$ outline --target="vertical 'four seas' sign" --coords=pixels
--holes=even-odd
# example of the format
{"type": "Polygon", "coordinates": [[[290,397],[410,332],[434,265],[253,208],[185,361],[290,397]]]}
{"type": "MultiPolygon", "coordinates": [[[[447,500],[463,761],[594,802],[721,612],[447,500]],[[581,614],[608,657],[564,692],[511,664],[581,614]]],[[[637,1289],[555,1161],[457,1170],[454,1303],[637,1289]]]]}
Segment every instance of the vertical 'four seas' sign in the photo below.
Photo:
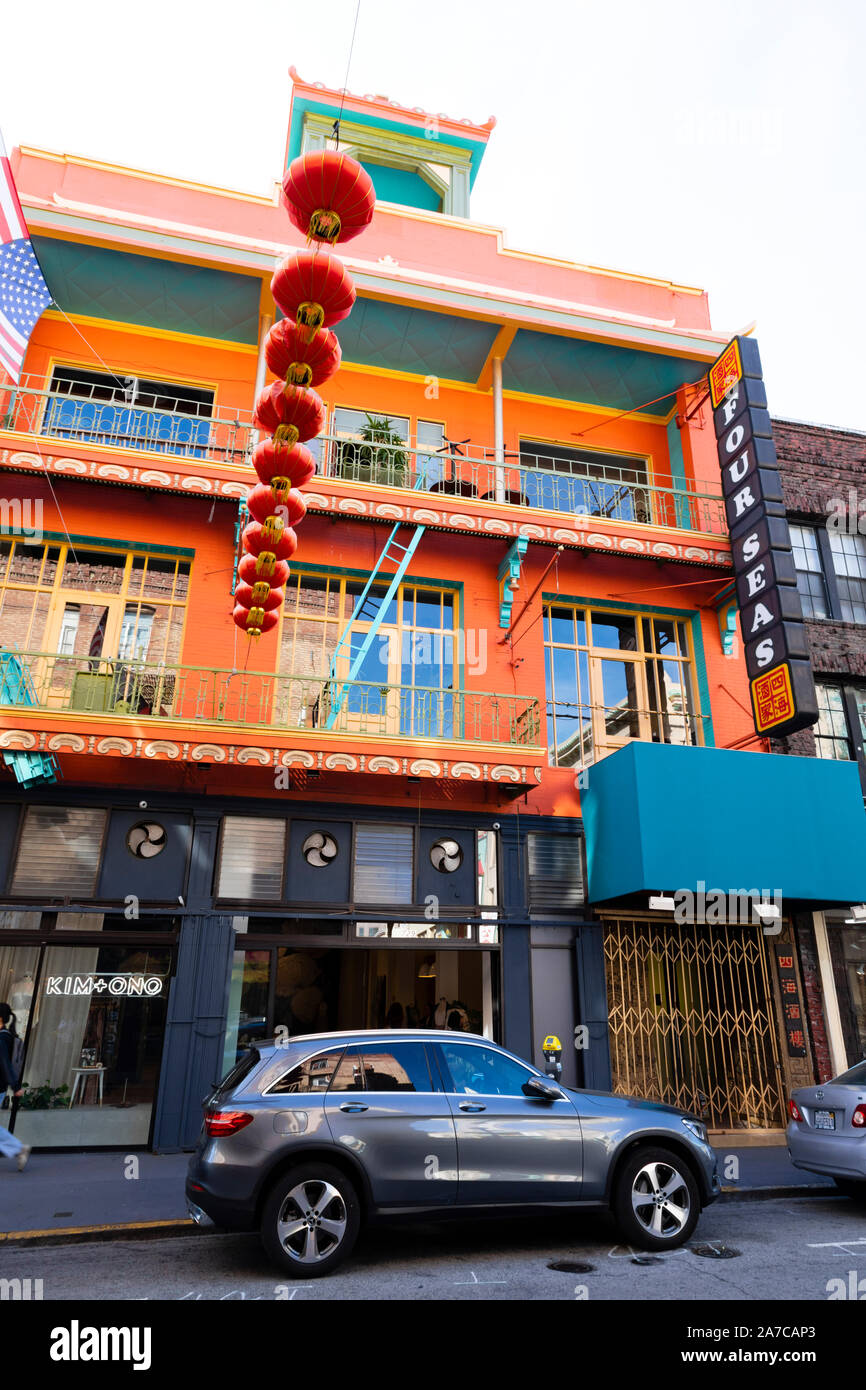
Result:
{"type": "Polygon", "coordinates": [[[780,738],[813,724],[819,717],[793,557],[757,344],[753,339],[738,337],[730,342],[708,373],[728,527],[730,534],[738,604],[756,731],[780,738]]]}

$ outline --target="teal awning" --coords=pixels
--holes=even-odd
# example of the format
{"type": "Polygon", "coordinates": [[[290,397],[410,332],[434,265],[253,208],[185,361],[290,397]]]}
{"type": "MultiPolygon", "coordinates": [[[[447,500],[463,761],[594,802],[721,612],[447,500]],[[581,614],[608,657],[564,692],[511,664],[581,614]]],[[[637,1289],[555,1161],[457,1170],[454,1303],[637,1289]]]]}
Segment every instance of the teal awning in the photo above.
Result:
{"type": "Polygon", "coordinates": [[[637,893],[670,894],[703,883],[707,891],[782,893],[784,900],[822,905],[859,903],[866,900],[866,815],[857,764],[802,757],[634,742],[590,767],[581,802],[586,837],[589,901],[597,904],[637,893]]]}

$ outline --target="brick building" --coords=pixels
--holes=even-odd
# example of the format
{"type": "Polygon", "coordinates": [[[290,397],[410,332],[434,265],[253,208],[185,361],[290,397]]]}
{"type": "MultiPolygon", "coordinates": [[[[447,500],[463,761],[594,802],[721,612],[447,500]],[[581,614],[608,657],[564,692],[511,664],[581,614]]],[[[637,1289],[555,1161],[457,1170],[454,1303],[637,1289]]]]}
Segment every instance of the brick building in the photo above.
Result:
{"type": "MultiPolygon", "coordinates": [[[[866,433],[776,419],[774,433],[821,716],[817,725],[771,745],[776,752],[856,763],[866,793],[866,469],[866,433]]],[[[798,936],[820,1080],[825,1080],[866,1055],[866,908],[854,904],[849,910],[820,912],[798,922],[798,936]]]]}

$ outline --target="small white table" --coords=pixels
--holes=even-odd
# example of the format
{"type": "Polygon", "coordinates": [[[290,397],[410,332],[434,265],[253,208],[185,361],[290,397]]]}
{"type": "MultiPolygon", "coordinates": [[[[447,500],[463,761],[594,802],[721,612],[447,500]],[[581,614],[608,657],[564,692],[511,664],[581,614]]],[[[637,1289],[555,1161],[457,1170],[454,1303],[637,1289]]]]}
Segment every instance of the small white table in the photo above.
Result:
{"type": "Polygon", "coordinates": [[[102,1107],[103,1099],[103,1084],[105,1067],[102,1063],[96,1066],[72,1068],[71,1072],[74,1079],[68,1107],[71,1108],[75,1100],[80,1080],[82,1082],[81,1093],[81,1102],[85,1100],[87,1083],[90,1077],[96,1077],[98,1085],[98,1104],[102,1107]]]}

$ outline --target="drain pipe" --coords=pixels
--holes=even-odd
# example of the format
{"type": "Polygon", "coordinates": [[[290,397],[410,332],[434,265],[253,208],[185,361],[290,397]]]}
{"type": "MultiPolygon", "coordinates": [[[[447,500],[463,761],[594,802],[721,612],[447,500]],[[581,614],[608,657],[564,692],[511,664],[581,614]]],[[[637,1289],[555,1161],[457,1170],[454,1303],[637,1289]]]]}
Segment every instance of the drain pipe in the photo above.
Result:
{"type": "Polygon", "coordinates": [[[506,497],[504,466],[504,436],[502,382],[502,358],[495,356],[492,361],[492,379],[494,414],[494,446],[495,474],[495,501],[505,503],[506,497]]]}
{"type": "MultiPolygon", "coordinates": [[[[266,367],[265,350],[267,337],[274,320],[272,315],[268,314],[262,318],[254,390],[254,405],[257,400],[264,386],[266,367]]],[[[259,442],[259,432],[253,429],[251,436],[253,445],[259,442]]]]}

